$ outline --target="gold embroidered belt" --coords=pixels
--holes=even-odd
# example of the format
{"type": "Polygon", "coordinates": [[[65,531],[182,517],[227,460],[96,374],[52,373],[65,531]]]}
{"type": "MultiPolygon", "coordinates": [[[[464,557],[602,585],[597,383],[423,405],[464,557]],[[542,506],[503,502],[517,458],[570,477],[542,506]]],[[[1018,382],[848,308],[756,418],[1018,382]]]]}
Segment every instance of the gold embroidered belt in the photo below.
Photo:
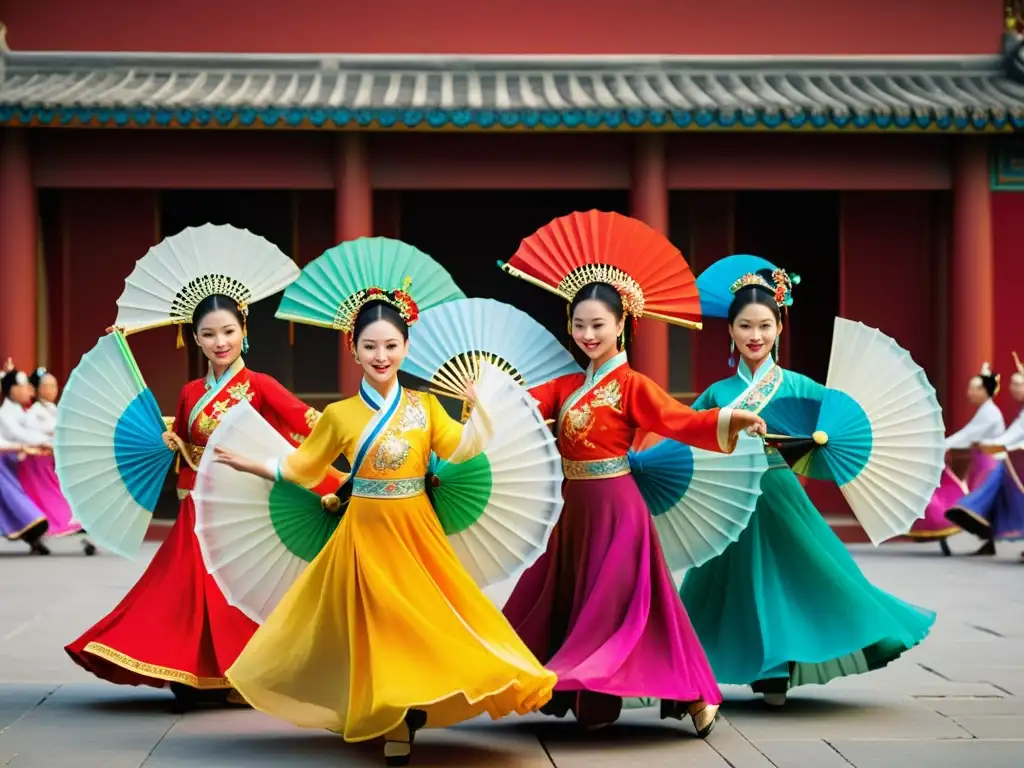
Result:
{"type": "Polygon", "coordinates": [[[356,477],[353,481],[352,497],[357,497],[379,499],[397,499],[410,498],[422,494],[425,490],[425,481],[424,477],[397,479],[370,479],[356,477]]]}
{"type": "Polygon", "coordinates": [[[619,456],[610,458],[586,461],[573,461],[562,458],[564,478],[571,480],[589,480],[613,478],[628,475],[631,471],[628,456],[619,456]]]}

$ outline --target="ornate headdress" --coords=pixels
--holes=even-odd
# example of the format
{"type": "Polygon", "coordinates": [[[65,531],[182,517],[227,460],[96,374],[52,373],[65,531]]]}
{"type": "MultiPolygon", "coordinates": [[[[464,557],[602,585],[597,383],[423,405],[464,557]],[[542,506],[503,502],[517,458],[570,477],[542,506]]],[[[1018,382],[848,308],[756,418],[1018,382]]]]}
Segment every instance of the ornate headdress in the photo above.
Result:
{"type": "Polygon", "coordinates": [[[118,300],[118,314],[114,324],[127,334],[172,324],[178,325],[178,346],[183,346],[181,325],[190,322],[199,304],[211,295],[223,295],[233,300],[246,318],[250,304],[279,292],[297,278],[300,272],[294,262],[269,241],[246,230],[227,225],[205,225],[187,228],[152,247],[126,279],[124,291],[118,300]]]}
{"type": "Polygon", "coordinates": [[[558,217],[524,240],[509,263],[497,262],[504,271],[571,302],[584,286],[594,283],[610,284],[621,296],[624,311],[635,322],[643,316],[695,329],[701,328],[700,300],[695,278],[681,253],[660,233],[641,221],[616,213],[591,210],[558,217]]]}
{"type": "Polygon", "coordinates": [[[402,288],[391,291],[378,287],[372,287],[361,290],[351,295],[342,302],[337,311],[334,326],[338,330],[351,334],[360,311],[367,304],[373,302],[382,302],[391,306],[397,310],[407,325],[412,326],[419,318],[419,310],[418,306],[408,291],[413,280],[408,276],[403,279],[402,288]]]}
{"type": "Polygon", "coordinates": [[[762,287],[771,292],[779,308],[785,311],[793,304],[792,293],[792,286],[800,283],[801,277],[795,274],[791,276],[784,270],[777,267],[772,273],[771,282],[759,273],[746,273],[730,285],[730,292],[734,294],[744,287],[755,286],[762,287]]]}

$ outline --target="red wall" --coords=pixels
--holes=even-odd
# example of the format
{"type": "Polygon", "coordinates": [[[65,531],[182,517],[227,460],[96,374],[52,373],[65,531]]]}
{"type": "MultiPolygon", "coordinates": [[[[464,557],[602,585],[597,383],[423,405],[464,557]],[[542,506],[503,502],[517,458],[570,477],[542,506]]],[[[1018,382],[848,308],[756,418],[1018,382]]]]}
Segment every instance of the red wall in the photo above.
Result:
{"type": "MultiPolygon", "coordinates": [[[[116,316],[116,302],[124,288],[124,281],[136,263],[157,240],[157,192],[142,190],[68,190],[61,193],[62,245],[68,270],[67,293],[60,301],[71,322],[54,324],[54,308],[51,302],[51,337],[63,336],[53,344],[73,367],[84,353],[90,350],[116,316]]],[[[129,337],[129,342],[141,370],[165,414],[173,415],[180,389],[188,376],[185,351],[176,349],[174,329],[164,328],[129,337]]]]}
{"type": "MultiPolygon", "coordinates": [[[[38,187],[61,188],[264,189],[334,190],[334,132],[236,131],[197,130],[193,131],[48,129],[34,132],[33,173],[38,187]]],[[[949,189],[949,141],[946,137],[785,135],[686,134],[667,137],[668,182],[671,189],[732,190],[759,189],[949,189]]],[[[373,133],[369,144],[372,185],[377,189],[406,190],[475,189],[629,189],[633,135],[608,133],[587,135],[373,133]]]]}
{"type": "Polygon", "coordinates": [[[788,54],[997,54],[1002,26],[1003,0],[858,0],[854,3],[817,0],[733,0],[716,3],[705,0],[558,0],[518,0],[511,2],[468,0],[381,0],[371,3],[331,0],[293,0],[284,6],[277,0],[181,0],[175,3],[146,3],[135,0],[109,0],[84,6],[79,0],[0,0],[0,16],[9,28],[8,43],[14,50],[123,50],[239,52],[525,53],[620,54],[630,53],[783,55],[788,54]]]}
{"type": "Polygon", "coordinates": [[[844,192],[841,198],[841,254],[842,274],[840,306],[843,316],[877,328],[898,341],[926,371],[934,383],[942,377],[936,367],[937,346],[946,338],[945,327],[937,321],[937,273],[932,230],[933,204],[932,195],[927,192],[844,192]]]}
{"type": "Polygon", "coordinates": [[[992,196],[992,207],[995,295],[995,337],[996,359],[991,362],[995,371],[1001,373],[1004,386],[997,400],[1008,423],[1017,415],[1020,405],[1013,403],[1009,393],[1009,377],[1015,370],[1011,352],[1015,351],[1024,360],[1024,316],[1021,311],[1024,304],[1024,203],[1024,192],[995,192],[992,196]]]}

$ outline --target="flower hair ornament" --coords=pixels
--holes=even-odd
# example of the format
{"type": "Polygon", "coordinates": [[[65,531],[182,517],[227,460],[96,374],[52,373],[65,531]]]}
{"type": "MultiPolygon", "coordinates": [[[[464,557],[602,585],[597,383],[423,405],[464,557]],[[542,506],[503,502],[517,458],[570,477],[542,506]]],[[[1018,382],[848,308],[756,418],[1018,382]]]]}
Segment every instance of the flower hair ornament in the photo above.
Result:
{"type": "Polygon", "coordinates": [[[757,273],[749,273],[742,276],[730,286],[730,292],[734,294],[744,287],[756,286],[761,287],[771,292],[776,303],[783,312],[788,312],[788,307],[792,305],[792,287],[799,284],[801,280],[800,276],[795,274],[791,276],[783,269],[777,269],[772,272],[771,282],[762,275],[757,273]]]}
{"type": "Polygon", "coordinates": [[[419,318],[420,311],[417,304],[409,292],[412,278],[407,276],[403,281],[402,288],[390,291],[375,286],[357,292],[348,297],[338,309],[335,324],[337,328],[347,334],[352,352],[356,357],[355,340],[353,333],[356,319],[364,306],[372,302],[382,302],[394,308],[408,326],[412,326],[419,318]]]}

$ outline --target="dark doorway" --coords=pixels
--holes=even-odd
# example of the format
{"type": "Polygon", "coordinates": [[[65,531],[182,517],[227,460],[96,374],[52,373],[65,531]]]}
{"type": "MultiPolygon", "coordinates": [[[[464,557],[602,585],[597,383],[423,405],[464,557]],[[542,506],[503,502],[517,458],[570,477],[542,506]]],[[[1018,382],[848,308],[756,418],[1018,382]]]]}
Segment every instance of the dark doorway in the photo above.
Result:
{"type": "Polygon", "coordinates": [[[831,351],[833,321],[840,309],[840,269],[839,196],[838,192],[806,191],[752,191],[737,193],[735,204],[735,252],[758,255],[801,277],[801,283],[793,289],[792,319],[786,324],[782,340],[781,360],[784,365],[823,383],[826,379],[831,351]]]}
{"type": "Polygon", "coordinates": [[[565,302],[552,294],[524,283],[501,272],[495,262],[510,260],[522,240],[555,218],[576,211],[595,209],[628,213],[628,193],[621,191],[545,190],[541,191],[484,191],[402,192],[400,200],[400,238],[431,255],[447,268],[455,281],[468,296],[491,298],[516,306],[538,320],[584,363],[585,359],[568,337],[565,302]]]}

